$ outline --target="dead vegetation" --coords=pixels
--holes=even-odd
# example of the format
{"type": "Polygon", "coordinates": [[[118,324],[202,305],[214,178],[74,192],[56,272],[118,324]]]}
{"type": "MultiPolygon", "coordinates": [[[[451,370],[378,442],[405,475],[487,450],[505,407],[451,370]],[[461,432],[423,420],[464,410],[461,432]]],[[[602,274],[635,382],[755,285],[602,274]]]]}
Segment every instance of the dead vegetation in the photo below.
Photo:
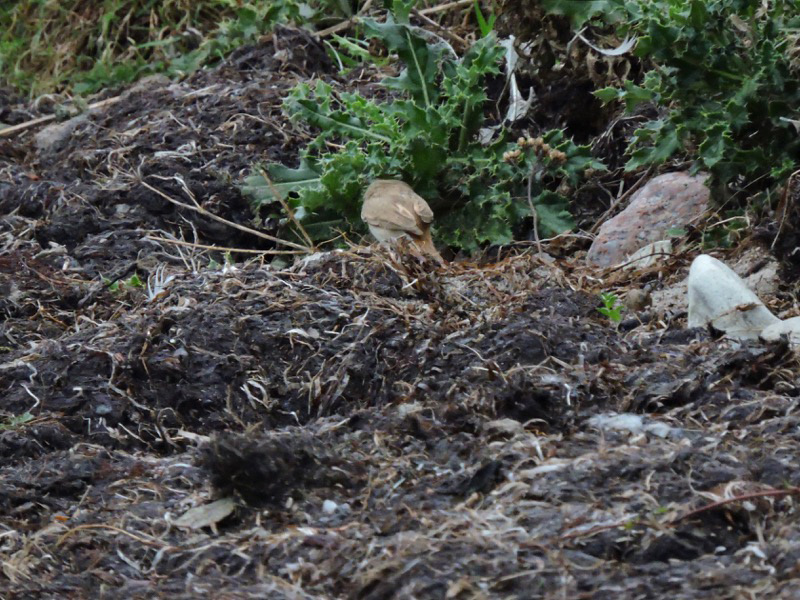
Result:
{"type": "Polygon", "coordinates": [[[291,78],[311,75],[316,42],[284,31],[297,49],[289,60],[276,60],[273,45],[242,49],[218,68],[178,84],[141,86],[79,126],[58,150],[37,153],[31,135],[0,141],[0,304],[3,316],[0,447],[0,595],[4,597],[239,598],[687,598],[796,597],[800,540],[795,509],[798,486],[797,358],[783,345],[734,345],[706,331],[687,330],[682,313],[639,315],[616,328],[596,311],[599,290],[679,280],[687,267],[680,259],[640,276],[587,269],[563,247],[548,245],[556,260],[521,251],[439,269],[411,251],[356,246],[283,264],[241,253],[235,266],[204,245],[274,251],[274,244],[171,203],[139,183],[144,180],[175,199],[187,200],[184,183],[205,210],[250,228],[249,210],[233,182],[254,159],[280,158],[298,142],[286,134],[278,103],[291,78]],[[221,497],[235,502],[203,521],[181,518],[221,497]],[[135,273],[150,287],[108,286],[135,273]]]}

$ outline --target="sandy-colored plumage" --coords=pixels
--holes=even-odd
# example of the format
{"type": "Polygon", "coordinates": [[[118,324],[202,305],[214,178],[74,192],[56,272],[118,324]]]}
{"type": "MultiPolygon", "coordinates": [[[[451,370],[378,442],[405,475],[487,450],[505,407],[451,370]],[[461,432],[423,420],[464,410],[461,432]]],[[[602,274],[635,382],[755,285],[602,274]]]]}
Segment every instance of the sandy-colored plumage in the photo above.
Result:
{"type": "Polygon", "coordinates": [[[413,239],[420,249],[442,263],[444,262],[433,243],[430,232],[430,226],[433,220],[433,213],[426,201],[413,191],[411,187],[401,181],[379,179],[372,182],[365,193],[361,214],[361,218],[367,223],[373,236],[379,241],[383,242],[405,236],[413,239]]]}

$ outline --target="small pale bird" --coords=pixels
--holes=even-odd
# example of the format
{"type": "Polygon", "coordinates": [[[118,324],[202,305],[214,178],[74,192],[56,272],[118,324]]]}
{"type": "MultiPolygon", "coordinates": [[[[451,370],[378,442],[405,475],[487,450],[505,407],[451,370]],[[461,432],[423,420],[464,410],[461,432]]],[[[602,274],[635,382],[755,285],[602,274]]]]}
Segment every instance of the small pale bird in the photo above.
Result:
{"type": "Polygon", "coordinates": [[[442,265],[444,260],[434,246],[430,231],[430,227],[434,217],[433,212],[425,200],[413,191],[411,187],[402,181],[378,179],[372,182],[365,192],[361,215],[362,220],[368,224],[371,233],[380,243],[403,237],[411,238],[424,253],[430,255],[442,265]]]}

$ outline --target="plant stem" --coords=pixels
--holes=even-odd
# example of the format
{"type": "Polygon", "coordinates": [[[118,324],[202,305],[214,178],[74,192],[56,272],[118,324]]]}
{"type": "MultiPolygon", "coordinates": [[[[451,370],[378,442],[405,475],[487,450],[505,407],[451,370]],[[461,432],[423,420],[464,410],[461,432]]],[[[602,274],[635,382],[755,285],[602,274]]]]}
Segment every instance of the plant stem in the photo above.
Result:
{"type": "Polygon", "coordinates": [[[537,251],[539,254],[543,254],[542,246],[538,232],[538,214],[535,208],[532,198],[532,184],[538,165],[533,165],[528,176],[527,187],[527,197],[533,220],[533,227],[534,239],[537,247],[537,251]]]}
{"type": "Polygon", "coordinates": [[[425,79],[424,73],[419,63],[417,55],[414,49],[410,31],[407,28],[405,32],[408,42],[421,85],[424,97],[426,108],[431,108],[431,103],[425,79]]]}

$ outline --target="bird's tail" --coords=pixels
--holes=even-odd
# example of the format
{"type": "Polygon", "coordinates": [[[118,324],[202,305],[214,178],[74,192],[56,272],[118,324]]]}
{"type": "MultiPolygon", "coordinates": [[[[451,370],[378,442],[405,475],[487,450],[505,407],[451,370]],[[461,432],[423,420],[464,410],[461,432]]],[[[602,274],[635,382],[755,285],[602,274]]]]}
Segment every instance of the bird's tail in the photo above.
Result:
{"type": "Polygon", "coordinates": [[[445,261],[436,248],[434,244],[429,229],[420,237],[414,240],[422,252],[436,260],[440,265],[444,265],[445,261]]]}

